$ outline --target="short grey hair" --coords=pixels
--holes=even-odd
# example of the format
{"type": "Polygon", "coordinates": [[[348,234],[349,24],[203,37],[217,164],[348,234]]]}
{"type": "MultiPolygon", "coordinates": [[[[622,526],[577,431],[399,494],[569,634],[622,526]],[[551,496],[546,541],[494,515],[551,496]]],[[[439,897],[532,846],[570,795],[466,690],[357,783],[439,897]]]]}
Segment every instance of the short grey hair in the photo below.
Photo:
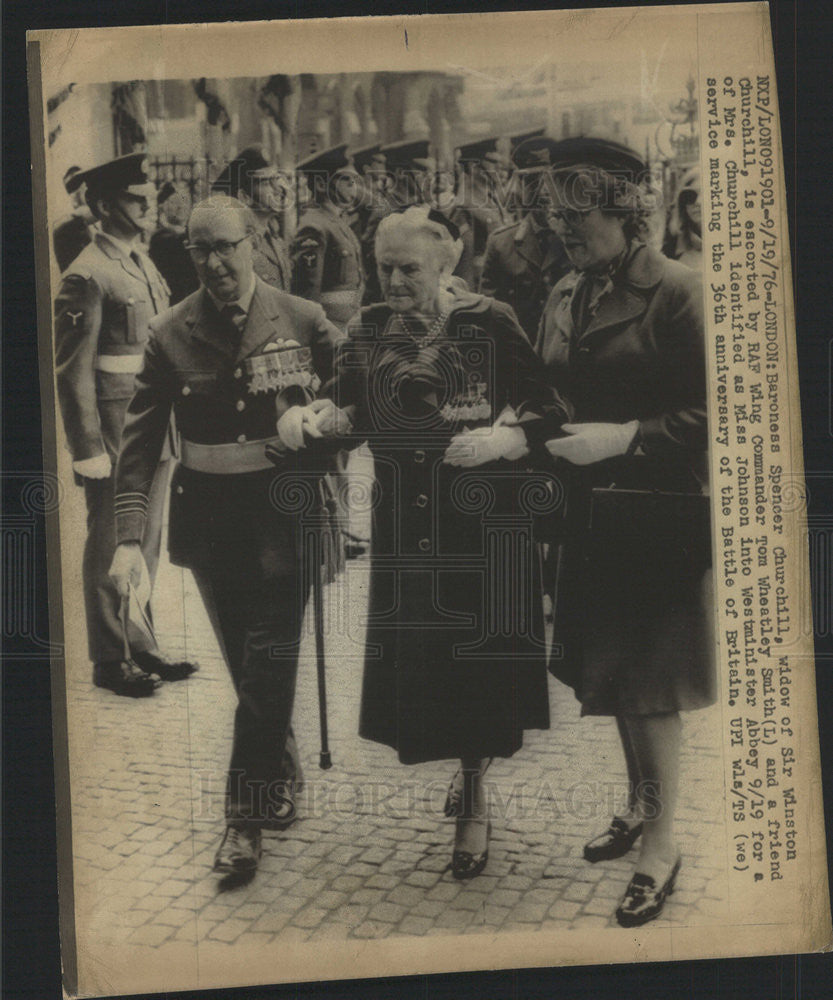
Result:
{"type": "Polygon", "coordinates": [[[190,238],[192,228],[195,218],[200,219],[203,215],[210,216],[228,213],[234,213],[240,220],[247,235],[251,235],[257,232],[256,219],[251,209],[238,199],[227,195],[212,195],[196,204],[191,212],[188,223],[188,233],[190,238]]]}
{"type": "Polygon", "coordinates": [[[375,243],[377,250],[380,243],[386,236],[403,231],[425,237],[435,248],[442,270],[451,272],[456,267],[462,253],[463,245],[459,239],[455,240],[448,228],[429,218],[429,207],[425,205],[416,205],[408,208],[403,212],[395,212],[383,218],[377,229],[375,243]]]}

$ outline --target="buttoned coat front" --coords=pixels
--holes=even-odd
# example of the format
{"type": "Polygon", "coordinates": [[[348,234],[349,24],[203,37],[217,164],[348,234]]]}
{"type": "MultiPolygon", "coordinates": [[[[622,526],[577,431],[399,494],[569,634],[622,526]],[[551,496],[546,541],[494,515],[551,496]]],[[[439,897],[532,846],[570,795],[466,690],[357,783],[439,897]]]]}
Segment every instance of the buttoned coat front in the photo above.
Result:
{"type": "Polygon", "coordinates": [[[386,304],[363,308],[339,354],[335,395],[339,405],[354,410],[356,441],[368,440],[375,462],[375,484],[365,492],[373,510],[370,598],[360,726],[361,736],[396,748],[403,763],[458,757],[510,756],[521,746],[524,729],[548,726],[543,627],[532,537],[533,514],[548,492],[546,484],[529,473],[526,462],[493,461],[473,468],[453,467],[442,460],[451,438],[465,428],[488,427],[510,405],[544,436],[555,434],[565,415],[557,395],[546,386],[535,354],[508,306],[467,293],[450,313],[443,336],[421,347],[386,304]]]}
{"type": "Polygon", "coordinates": [[[552,661],[551,670],[575,688],[587,714],[642,714],[702,707],[714,699],[714,676],[711,647],[710,574],[703,566],[682,566],[668,553],[658,559],[607,565],[603,578],[587,576],[591,489],[615,486],[621,489],[694,493],[704,491],[707,448],[706,371],[701,278],[696,272],[637,242],[582,325],[577,329],[574,302],[579,276],[573,271],[556,285],[546,306],[536,347],[551,381],[569,405],[573,423],[639,421],[641,443],[638,453],[582,467],[561,463],[557,472],[567,483],[567,516],[561,546],[556,612],[555,649],[564,653],[552,661]]]}

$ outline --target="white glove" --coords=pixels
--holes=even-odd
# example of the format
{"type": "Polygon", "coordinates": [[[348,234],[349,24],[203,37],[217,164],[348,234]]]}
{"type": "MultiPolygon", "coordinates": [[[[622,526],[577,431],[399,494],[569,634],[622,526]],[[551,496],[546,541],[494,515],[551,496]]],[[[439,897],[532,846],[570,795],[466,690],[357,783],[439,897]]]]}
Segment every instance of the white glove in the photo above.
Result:
{"type": "Polygon", "coordinates": [[[503,458],[511,461],[519,458],[529,452],[524,431],[518,426],[496,426],[484,427],[473,430],[466,429],[453,437],[444,455],[444,461],[449,465],[461,467],[474,467],[503,458]]]}
{"type": "Polygon", "coordinates": [[[296,451],[305,446],[305,434],[314,438],[319,438],[323,436],[317,426],[315,409],[310,405],[301,406],[297,405],[289,408],[280,418],[277,422],[277,432],[283,443],[290,451],[296,451]]]}
{"type": "Polygon", "coordinates": [[[91,479],[106,479],[110,477],[112,469],[112,464],[109,457],[106,453],[91,458],[75,461],[72,464],[73,469],[76,473],[84,478],[91,479]]]}
{"type": "Polygon", "coordinates": [[[545,443],[548,450],[553,457],[562,458],[576,465],[587,465],[625,454],[633,441],[639,429],[639,420],[633,420],[626,424],[604,423],[564,424],[562,430],[571,436],[551,440],[545,443]]]}
{"type": "Polygon", "coordinates": [[[314,424],[321,436],[328,437],[344,436],[352,431],[352,424],[345,411],[337,407],[331,399],[320,399],[312,402],[309,407],[315,414],[314,424]]]}
{"type": "Polygon", "coordinates": [[[139,590],[143,577],[149,575],[139,543],[135,542],[120,543],[116,548],[108,573],[121,597],[126,597],[129,592],[129,585],[133,586],[135,590],[139,590]]]}

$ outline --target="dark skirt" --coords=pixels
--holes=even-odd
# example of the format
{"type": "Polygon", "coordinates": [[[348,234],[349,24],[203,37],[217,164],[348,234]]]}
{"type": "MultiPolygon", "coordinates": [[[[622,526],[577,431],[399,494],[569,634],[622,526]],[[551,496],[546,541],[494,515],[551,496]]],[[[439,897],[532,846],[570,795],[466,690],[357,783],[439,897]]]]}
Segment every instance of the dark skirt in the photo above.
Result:
{"type": "MultiPolygon", "coordinates": [[[[625,557],[614,547],[599,549],[588,528],[591,481],[579,474],[570,482],[567,517],[552,559],[556,583],[554,642],[549,671],[575,691],[584,715],[646,715],[703,708],[714,703],[717,695],[712,595],[712,572],[707,559],[681,559],[673,550],[648,550],[625,557]]],[[[697,490],[697,482],[684,476],[664,477],[663,488],[697,490]]],[[[633,480],[628,484],[620,472],[619,481],[631,486],[660,488],[657,481],[633,480]]]]}

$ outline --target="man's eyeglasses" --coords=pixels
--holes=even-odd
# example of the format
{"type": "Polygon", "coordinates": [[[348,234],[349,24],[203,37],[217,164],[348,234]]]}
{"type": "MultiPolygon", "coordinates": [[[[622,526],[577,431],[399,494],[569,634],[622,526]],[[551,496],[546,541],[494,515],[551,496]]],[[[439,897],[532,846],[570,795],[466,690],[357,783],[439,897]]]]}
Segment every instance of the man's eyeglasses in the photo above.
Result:
{"type": "Polygon", "coordinates": [[[232,257],[239,244],[249,238],[249,233],[247,235],[235,241],[223,240],[210,244],[202,243],[190,243],[185,245],[195,261],[201,264],[206,262],[213,252],[222,260],[227,260],[232,257]]]}

